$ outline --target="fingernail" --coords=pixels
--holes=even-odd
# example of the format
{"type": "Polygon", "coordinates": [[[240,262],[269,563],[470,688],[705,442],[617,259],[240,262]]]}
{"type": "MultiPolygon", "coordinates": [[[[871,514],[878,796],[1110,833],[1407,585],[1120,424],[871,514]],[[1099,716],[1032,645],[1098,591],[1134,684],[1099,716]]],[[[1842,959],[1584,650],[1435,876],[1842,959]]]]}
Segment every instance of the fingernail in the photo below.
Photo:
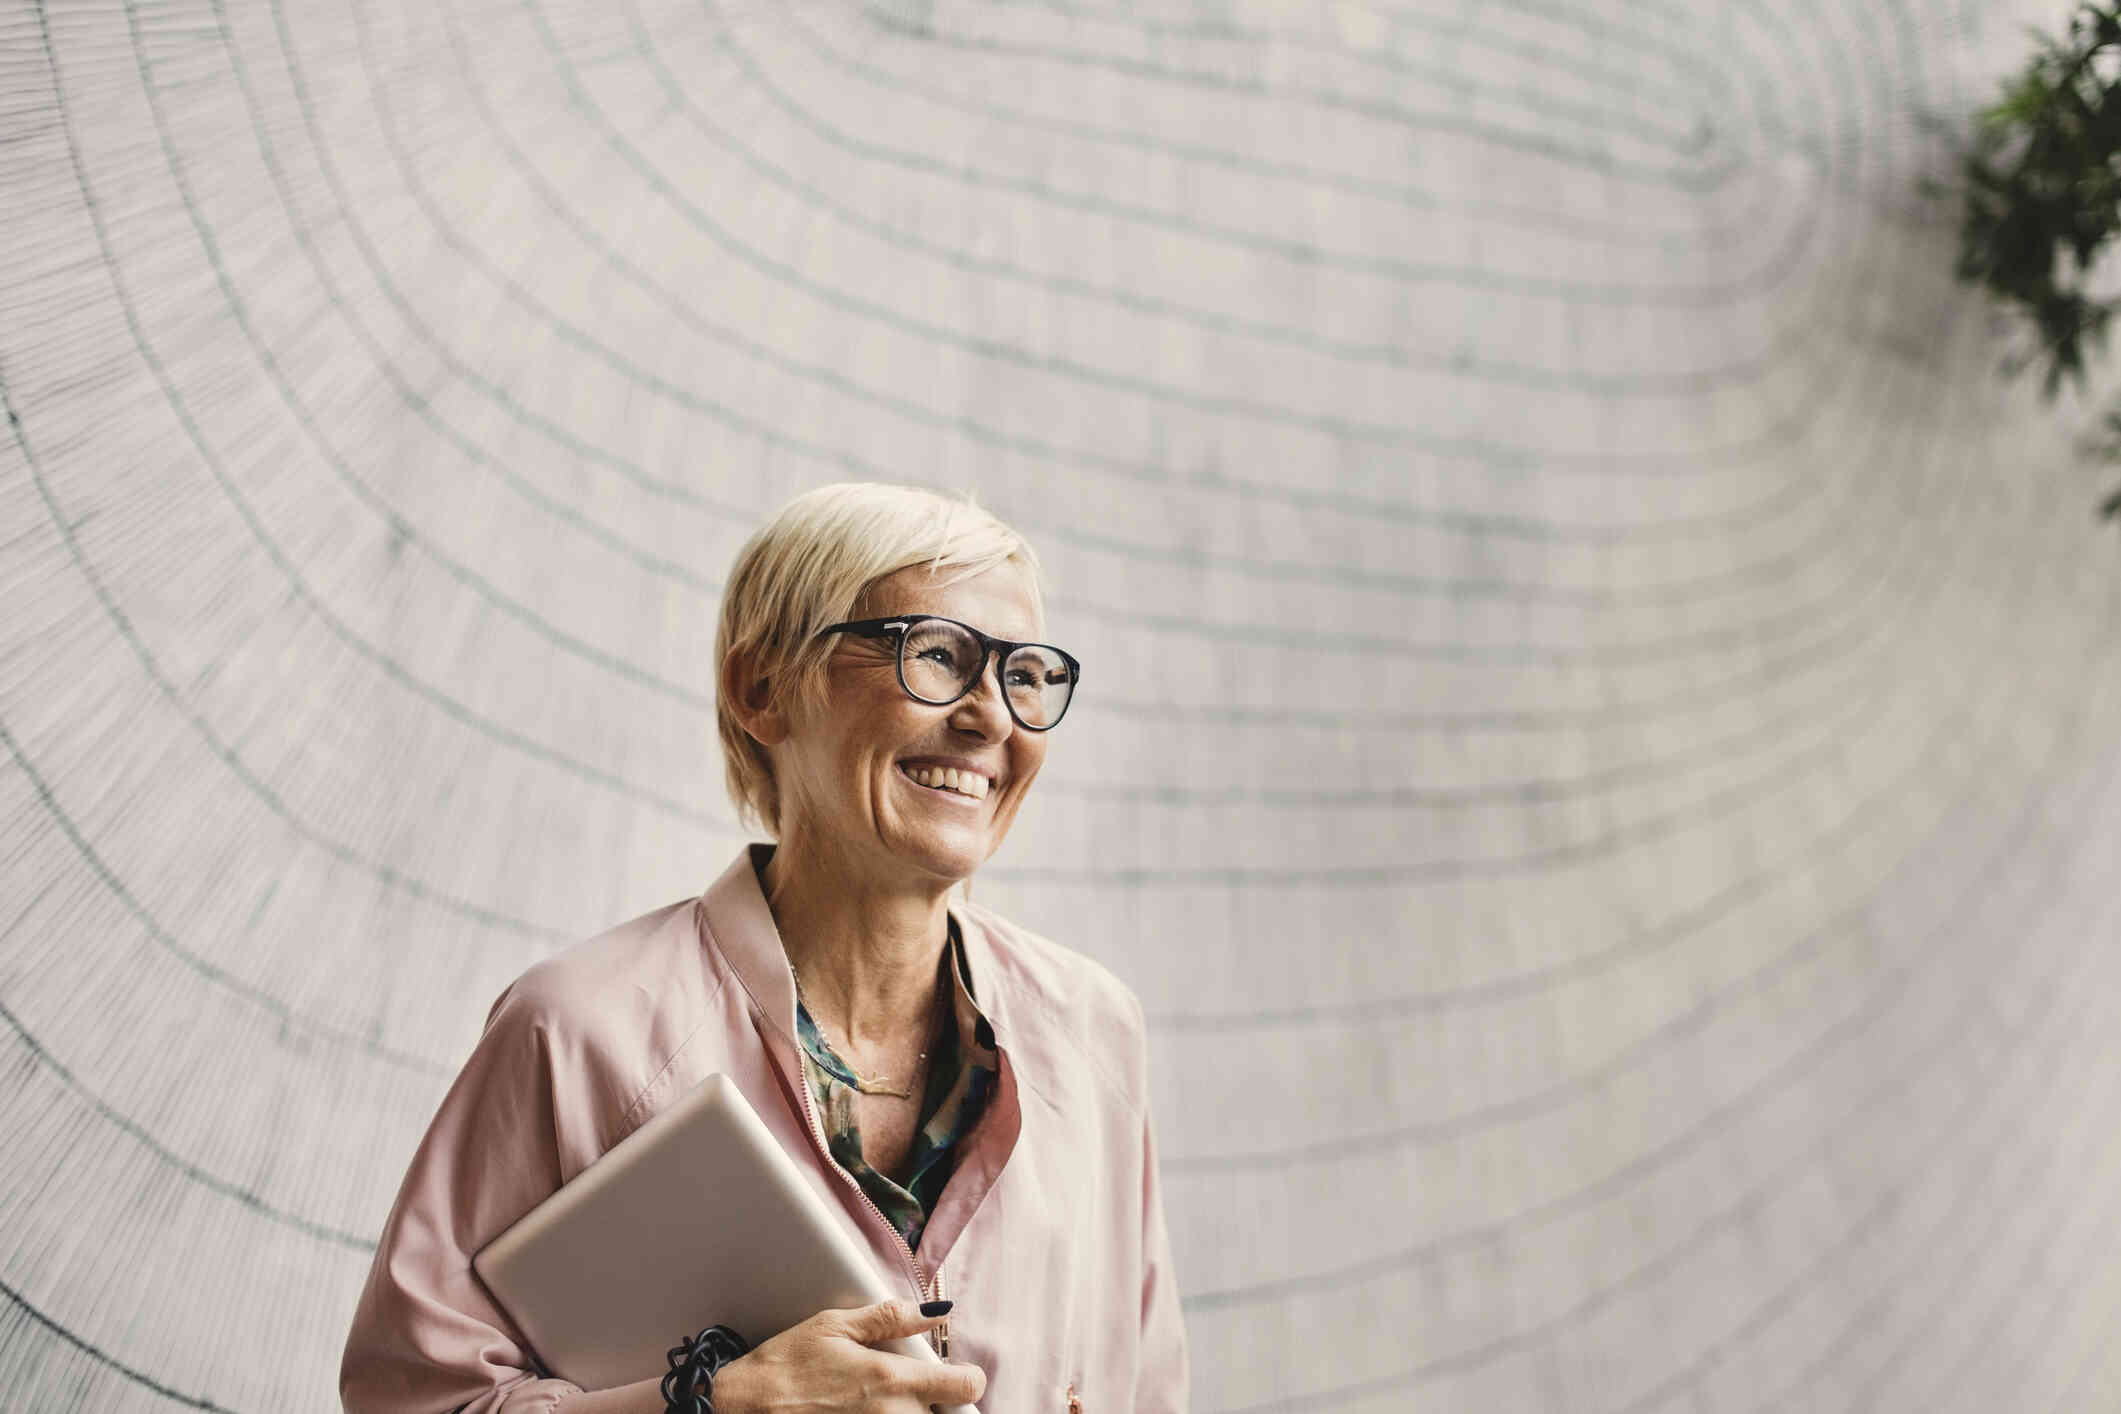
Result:
{"type": "Polygon", "coordinates": [[[934,1300],[921,1303],[919,1311],[923,1317],[931,1318],[946,1315],[953,1309],[954,1302],[950,1300],[934,1300]]]}

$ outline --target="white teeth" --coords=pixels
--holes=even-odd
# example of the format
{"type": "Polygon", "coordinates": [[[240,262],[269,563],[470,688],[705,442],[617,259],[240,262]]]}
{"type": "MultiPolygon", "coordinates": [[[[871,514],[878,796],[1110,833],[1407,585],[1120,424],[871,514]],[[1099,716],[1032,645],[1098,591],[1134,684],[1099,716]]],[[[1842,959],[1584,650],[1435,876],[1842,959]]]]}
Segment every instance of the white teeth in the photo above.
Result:
{"type": "Polygon", "coordinates": [[[963,771],[953,768],[902,766],[904,773],[919,784],[934,788],[946,789],[976,800],[984,799],[988,792],[989,782],[983,775],[972,771],[963,771]]]}

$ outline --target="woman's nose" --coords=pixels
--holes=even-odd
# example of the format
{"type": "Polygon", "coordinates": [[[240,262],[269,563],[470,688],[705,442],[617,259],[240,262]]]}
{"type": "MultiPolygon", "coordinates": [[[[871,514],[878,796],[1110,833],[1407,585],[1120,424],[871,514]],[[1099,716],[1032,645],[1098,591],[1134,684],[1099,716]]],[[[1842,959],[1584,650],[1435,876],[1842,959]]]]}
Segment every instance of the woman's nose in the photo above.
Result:
{"type": "Polygon", "coordinates": [[[1006,737],[1014,726],[1001,687],[998,668],[994,666],[995,655],[991,655],[972,688],[952,706],[951,724],[969,731],[976,731],[983,739],[996,740],[1006,737]]]}

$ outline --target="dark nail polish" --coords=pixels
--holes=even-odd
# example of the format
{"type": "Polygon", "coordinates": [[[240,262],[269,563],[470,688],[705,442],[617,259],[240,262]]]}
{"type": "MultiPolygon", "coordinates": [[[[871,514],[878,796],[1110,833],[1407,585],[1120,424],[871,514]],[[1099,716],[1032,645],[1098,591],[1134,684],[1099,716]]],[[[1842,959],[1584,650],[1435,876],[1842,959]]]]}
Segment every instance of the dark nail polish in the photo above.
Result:
{"type": "Polygon", "coordinates": [[[950,1300],[934,1300],[921,1303],[919,1310],[921,1316],[930,1318],[947,1315],[955,1303],[950,1300]]]}

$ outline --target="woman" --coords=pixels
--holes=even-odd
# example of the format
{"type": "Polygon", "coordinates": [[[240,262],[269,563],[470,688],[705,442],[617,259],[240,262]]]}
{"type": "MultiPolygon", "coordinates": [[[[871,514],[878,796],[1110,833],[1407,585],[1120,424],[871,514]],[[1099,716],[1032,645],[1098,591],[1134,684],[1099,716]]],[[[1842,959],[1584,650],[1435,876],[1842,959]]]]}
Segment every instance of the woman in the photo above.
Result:
{"type": "Polygon", "coordinates": [[[411,1163],[363,1291],[341,1369],[341,1395],[350,1411],[654,1411],[666,1408],[656,1380],[592,1393],[536,1371],[522,1338],[471,1275],[471,1254],[707,1074],[729,1073],[795,1161],[821,1173],[903,1299],[814,1316],[715,1372],[710,1395],[719,1414],[783,1410],[912,1411],[975,1400],[991,1411],[1182,1411],[1188,1367],[1148,1124],[1143,1017],[1133,995],[1099,966],[969,903],[957,888],[999,847],[1036,776],[1080,674],[1074,658],[1046,644],[1035,557],[1018,534],[976,507],[908,488],[850,483],[799,496],[742,549],[724,595],[718,638],[718,723],[733,797],[777,842],[747,847],[703,896],[647,914],[534,967],[504,993],[411,1163]],[[871,1347],[923,1331],[948,1355],[938,1366],[871,1347]]]}

